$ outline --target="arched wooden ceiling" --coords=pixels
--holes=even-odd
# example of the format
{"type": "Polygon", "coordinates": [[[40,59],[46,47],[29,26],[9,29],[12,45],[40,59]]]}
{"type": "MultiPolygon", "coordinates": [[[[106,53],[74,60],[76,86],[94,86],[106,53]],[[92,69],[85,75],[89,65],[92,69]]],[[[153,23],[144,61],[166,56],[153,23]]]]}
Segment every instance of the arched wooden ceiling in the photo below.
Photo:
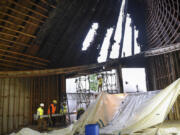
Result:
{"type": "Polygon", "coordinates": [[[102,42],[104,38],[106,32],[108,28],[112,27],[116,24],[119,13],[120,1],[114,0],[44,0],[1,0],[0,3],[0,70],[19,70],[40,69],[60,67],[68,66],[72,66],[84,64],[88,64],[96,62],[100,49],[98,47],[102,42]],[[82,44],[93,22],[99,23],[99,28],[95,39],[88,51],[84,52],[81,51],[82,44]]]}
{"type": "Polygon", "coordinates": [[[38,48],[34,46],[32,41],[37,38],[37,32],[40,28],[40,26],[44,24],[48,18],[49,13],[50,11],[55,9],[56,7],[56,1],[52,1],[51,3],[45,0],[34,1],[30,0],[1,0],[0,3],[0,70],[15,70],[38,69],[42,69],[47,67],[49,62],[50,61],[36,56],[38,48]],[[31,51],[27,51],[30,49],[31,47],[31,51]]]}

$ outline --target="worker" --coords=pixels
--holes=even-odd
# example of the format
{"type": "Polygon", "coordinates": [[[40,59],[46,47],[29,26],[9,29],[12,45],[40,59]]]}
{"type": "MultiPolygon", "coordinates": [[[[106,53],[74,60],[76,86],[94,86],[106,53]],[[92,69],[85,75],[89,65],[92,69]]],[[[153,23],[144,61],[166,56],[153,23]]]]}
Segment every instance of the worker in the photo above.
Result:
{"type": "Polygon", "coordinates": [[[66,103],[63,103],[60,107],[60,114],[63,116],[61,117],[64,125],[68,124],[66,122],[67,116],[66,118],[67,114],[67,107],[66,103]]]}
{"type": "Polygon", "coordinates": [[[44,113],[44,103],[42,103],[41,102],[40,107],[39,106],[37,110],[38,122],[38,126],[37,124],[38,130],[43,131],[41,130],[46,130],[46,125],[47,127],[46,121],[43,117],[44,113]]]}
{"type": "Polygon", "coordinates": [[[101,75],[99,78],[98,76],[98,92],[102,92],[102,89],[103,79],[101,75]]]}
{"type": "Polygon", "coordinates": [[[81,115],[85,112],[84,108],[79,108],[77,111],[77,120],[80,119],[81,115]]]}
{"type": "Polygon", "coordinates": [[[55,117],[51,117],[53,116],[51,115],[56,113],[56,109],[57,101],[55,100],[54,99],[52,104],[50,104],[50,106],[48,108],[49,122],[50,126],[55,126],[55,117]]]}

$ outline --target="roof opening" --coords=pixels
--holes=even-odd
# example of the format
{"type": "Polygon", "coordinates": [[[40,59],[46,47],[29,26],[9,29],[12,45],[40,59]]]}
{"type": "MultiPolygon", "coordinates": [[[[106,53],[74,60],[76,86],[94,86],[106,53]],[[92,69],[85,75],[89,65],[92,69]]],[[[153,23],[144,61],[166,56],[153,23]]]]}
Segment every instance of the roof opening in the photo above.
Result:
{"type": "MultiPolygon", "coordinates": [[[[111,50],[110,58],[115,59],[119,57],[119,53],[120,43],[122,35],[122,26],[124,13],[125,7],[126,5],[125,0],[123,0],[122,3],[122,8],[120,10],[118,21],[115,34],[114,38],[115,42],[112,47],[112,52],[111,50]]],[[[126,20],[124,40],[122,53],[122,57],[131,56],[132,54],[132,25],[131,27],[132,20],[129,15],[127,15],[126,20]]],[[[134,54],[136,54],[140,52],[140,48],[138,44],[137,43],[138,32],[134,27],[134,54]]]]}
{"type": "Polygon", "coordinates": [[[83,43],[82,51],[86,51],[90,45],[93,41],[96,34],[96,32],[99,26],[98,23],[93,23],[85,39],[83,43]]]}
{"type": "Polygon", "coordinates": [[[122,6],[121,6],[119,15],[118,22],[117,24],[114,38],[115,42],[112,47],[112,52],[111,50],[110,58],[114,58],[114,59],[119,57],[119,45],[122,35],[122,25],[124,12],[123,14],[125,6],[125,0],[122,0],[122,6]]]}
{"type": "Polygon", "coordinates": [[[107,28],[107,32],[105,37],[101,48],[100,55],[98,58],[98,62],[101,63],[101,62],[105,62],[107,58],[108,49],[110,44],[110,39],[112,35],[113,31],[113,28],[109,28],[108,30],[107,28]]]}
{"type": "MultiPolygon", "coordinates": [[[[132,36],[132,28],[131,23],[132,25],[132,20],[129,16],[128,14],[126,21],[126,25],[125,28],[126,26],[124,38],[124,43],[122,52],[123,52],[121,57],[133,56],[132,55],[132,39],[133,41],[132,36]]],[[[138,31],[136,30],[134,30],[134,54],[136,54],[140,52],[140,48],[137,43],[137,40],[136,40],[138,36],[138,31]]]]}

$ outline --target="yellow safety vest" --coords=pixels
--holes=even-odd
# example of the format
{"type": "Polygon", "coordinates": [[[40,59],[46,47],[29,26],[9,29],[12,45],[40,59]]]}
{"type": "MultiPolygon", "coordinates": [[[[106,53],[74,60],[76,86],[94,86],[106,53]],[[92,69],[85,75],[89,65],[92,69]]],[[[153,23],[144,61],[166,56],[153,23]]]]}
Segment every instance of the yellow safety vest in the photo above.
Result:
{"type": "Polygon", "coordinates": [[[101,78],[98,79],[98,84],[101,85],[102,85],[103,81],[103,79],[101,78]]]}
{"type": "Polygon", "coordinates": [[[44,111],[42,107],[39,107],[37,110],[37,115],[40,116],[40,119],[44,118],[42,116],[44,113],[44,111]]]}
{"type": "Polygon", "coordinates": [[[63,108],[60,109],[60,114],[64,115],[65,114],[67,113],[67,106],[64,106],[63,104],[63,108]]]}

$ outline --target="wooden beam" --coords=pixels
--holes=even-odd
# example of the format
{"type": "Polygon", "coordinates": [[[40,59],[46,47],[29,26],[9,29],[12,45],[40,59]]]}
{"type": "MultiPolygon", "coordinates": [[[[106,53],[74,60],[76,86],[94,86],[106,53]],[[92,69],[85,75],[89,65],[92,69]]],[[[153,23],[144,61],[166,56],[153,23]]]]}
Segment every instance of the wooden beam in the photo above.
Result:
{"type": "MultiPolygon", "coordinates": [[[[127,10],[128,4],[128,0],[125,0],[125,6],[121,8],[124,8],[124,12],[122,24],[122,31],[120,32],[122,32],[121,36],[120,45],[119,54],[119,58],[121,58],[122,54],[123,46],[124,38],[125,30],[126,26],[125,28],[126,24],[127,10]]],[[[121,15],[122,17],[122,14],[121,15]]]]}
{"type": "Polygon", "coordinates": [[[0,49],[1,52],[5,52],[17,55],[27,57],[33,59],[34,59],[45,62],[49,62],[49,61],[41,58],[29,55],[18,52],[16,52],[4,49],[0,49]]]}
{"type": "Polygon", "coordinates": [[[25,48],[21,46],[17,46],[6,44],[1,44],[0,42],[0,48],[13,48],[13,50],[18,51],[20,49],[25,48]]]}
{"type": "Polygon", "coordinates": [[[33,10],[32,9],[18,3],[12,0],[8,0],[11,1],[9,2],[15,5],[21,7],[19,8],[23,8],[35,14],[45,18],[47,18],[49,17],[37,11],[33,10]]]}
{"type": "Polygon", "coordinates": [[[29,64],[18,61],[9,60],[2,58],[0,58],[0,62],[1,61],[8,63],[11,63],[19,65],[23,65],[25,67],[31,67],[40,68],[44,68],[44,67],[36,65],[37,64],[29,64]]]}
{"type": "Polygon", "coordinates": [[[18,58],[18,56],[14,56],[13,54],[13,57],[11,53],[11,55],[9,54],[1,54],[0,52],[0,56],[2,56],[3,58],[3,56],[7,58],[9,58],[22,61],[30,64],[30,63],[33,64],[33,63],[39,65],[43,66],[47,66],[47,63],[36,62],[36,61],[25,59],[19,56],[18,58]]]}
{"type": "Polygon", "coordinates": [[[0,72],[0,78],[9,77],[26,77],[41,76],[48,76],[53,75],[64,74],[78,72],[87,70],[94,69],[98,68],[103,67],[104,64],[102,63],[100,64],[95,64],[82,66],[72,67],[66,68],[52,69],[42,70],[38,70],[22,71],[12,71],[4,72],[0,72]]]}
{"type": "Polygon", "coordinates": [[[24,68],[23,66],[21,67],[7,64],[3,63],[0,63],[1,68],[2,67],[5,67],[6,69],[6,67],[11,69],[12,70],[17,69],[15,70],[19,69],[23,69],[24,70],[29,68],[24,68]]]}
{"type": "Polygon", "coordinates": [[[29,18],[34,20],[38,22],[44,23],[44,21],[40,19],[37,19],[37,18],[27,14],[20,12],[15,9],[8,7],[6,7],[7,9],[12,11],[17,14],[21,15],[25,17],[29,17],[29,18]]]}
{"type": "Polygon", "coordinates": [[[3,19],[0,19],[0,21],[14,26],[17,27],[24,29],[25,27],[21,25],[19,25],[11,21],[3,19]]]}
{"type": "Polygon", "coordinates": [[[120,64],[117,68],[118,79],[120,90],[119,92],[122,93],[124,93],[123,83],[122,70],[122,66],[120,64]]]}
{"type": "Polygon", "coordinates": [[[30,45],[24,43],[11,40],[10,40],[3,38],[0,37],[0,40],[8,42],[13,43],[19,46],[26,47],[30,47],[30,45]]]}
{"type": "Polygon", "coordinates": [[[42,2],[49,6],[53,8],[56,8],[56,6],[50,4],[46,1],[45,0],[41,0],[42,2]]]}
{"type": "Polygon", "coordinates": [[[131,47],[132,51],[131,49],[132,53],[132,56],[134,56],[134,52],[135,42],[134,43],[135,39],[135,32],[134,28],[135,30],[133,20],[131,21],[132,35],[132,40],[131,47]]]}
{"type": "Polygon", "coordinates": [[[14,16],[1,11],[0,10],[0,14],[5,15],[3,16],[7,16],[16,20],[18,20],[26,23],[29,24],[36,26],[36,27],[40,25],[39,24],[31,22],[27,20],[21,19],[23,18],[16,17],[14,16]]]}
{"type": "Polygon", "coordinates": [[[37,38],[35,37],[37,36],[26,33],[16,30],[13,29],[5,26],[0,26],[0,28],[6,29],[6,30],[10,31],[21,34],[28,37],[33,38],[37,38]]]}
{"type": "Polygon", "coordinates": [[[18,36],[4,32],[1,32],[0,30],[0,34],[6,36],[15,37],[13,38],[18,38],[18,36]]]}
{"type": "Polygon", "coordinates": [[[48,10],[37,4],[31,1],[27,0],[26,1],[26,2],[31,4],[31,5],[35,6],[40,9],[46,12],[48,12],[48,10]]]}
{"type": "Polygon", "coordinates": [[[145,57],[147,57],[159,55],[165,54],[180,50],[180,43],[174,43],[176,44],[171,44],[167,46],[163,46],[158,48],[155,48],[141,53],[144,53],[145,57]]]}

